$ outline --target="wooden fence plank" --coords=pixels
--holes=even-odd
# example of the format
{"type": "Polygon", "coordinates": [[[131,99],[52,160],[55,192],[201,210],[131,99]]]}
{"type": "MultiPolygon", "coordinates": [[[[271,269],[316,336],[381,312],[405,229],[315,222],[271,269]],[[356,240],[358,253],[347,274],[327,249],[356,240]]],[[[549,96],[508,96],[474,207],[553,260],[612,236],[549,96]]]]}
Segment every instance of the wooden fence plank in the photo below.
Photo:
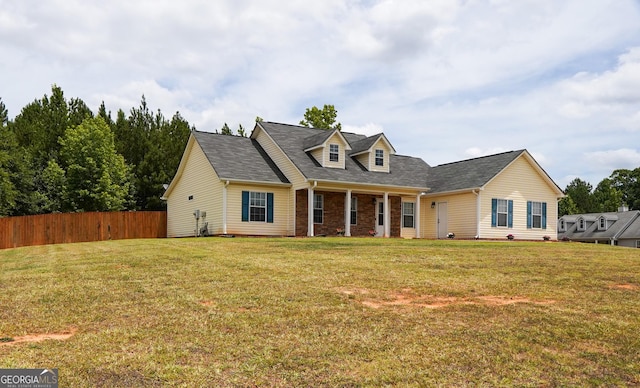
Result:
{"type": "Polygon", "coordinates": [[[167,232],[167,221],[166,212],[140,211],[142,212],[107,212],[63,213],[15,217],[0,218],[0,249],[37,245],[64,243],[140,238],[166,238],[167,232]]]}

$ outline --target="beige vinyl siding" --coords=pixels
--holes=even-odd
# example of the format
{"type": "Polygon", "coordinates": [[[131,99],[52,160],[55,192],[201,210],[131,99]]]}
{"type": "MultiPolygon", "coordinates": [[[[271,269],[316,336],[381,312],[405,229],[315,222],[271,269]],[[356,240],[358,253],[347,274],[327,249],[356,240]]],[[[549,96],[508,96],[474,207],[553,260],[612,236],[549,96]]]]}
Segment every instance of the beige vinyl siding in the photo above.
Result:
{"type": "Polygon", "coordinates": [[[422,198],[421,205],[421,236],[424,238],[430,238],[434,239],[438,237],[437,232],[438,225],[437,220],[438,208],[431,208],[432,201],[437,204],[443,202],[447,203],[447,233],[454,233],[457,238],[474,238],[477,232],[476,195],[470,191],[466,193],[444,196],[422,198]]]}
{"type": "MultiPolygon", "coordinates": [[[[311,151],[311,156],[321,165],[325,164],[324,163],[324,152],[323,154],[324,149],[321,147],[322,148],[318,148],[311,151]]],[[[328,151],[327,153],[327,161],[328,159],[328,151]]]]}
{"type": "Polygon", "coordinates": [[[268,186],[232,184],[227,187],[227,230],[228,234],[247,235],[284,236],[290,236],[295,234],[293,224],[293,216],[291,213],[293,209],[291,202],[290,188],[268,186]],[[260,222],[242,222],[242,191],[274,193],[274,223],[260,222]]]}
{"type": "Polygon", "coordinates": [[[369,157],[370,153],[367,152],[367,153],[360,154],[355,157],[358,162],[368,170],[370,170],[370,161],[369,157]]]}
{"type": "Polygon", "coordinates": [[[514,235],[516,239],[523,239],[542,240],[542,236],[549,236],[553,239],[557,239],[557,203],[556,192],[528,161],[525,157],[519,157],[481,191],[481,214],[480,237],[485,238],[491,238],[504,239],[509,232],[514,235]],[[491,198],[513,200],[513,228],[491,227],[491,198]],[[547,216],[546,229],[527,229],[527,201],[547,202],[547,216]]]}
{"type": "Polygon", "coordinates": [[[179,237],[194,236],[196,232],[196,221],[193,213],[196,209],[207,212],[206,220],[209,224],[209,233],[221,233],[222,207],[222,184],[198,143],[193,140],[191,147],[187,151],[184,168],[175,186],[167,199],[167,237],[179,237]],[[193,200],[188,200],[189,196],[193,196],[193,200]]]}
{"type": "Polygon", "coordinates": [[[370,162],[370,171],[385,172],[389,172],[389,158],[390,150],[382,140],[378,140],[371,149],[369,156],[370,162]],[[383,166],[375,166],[375,150],[384,150],[383,166]]]}
{"type": "Polygon", "coordinates": [[[346,146],[341,137],[336,133],[327,140],[323,155],[324,161],[323,166],[331,168],[338,168],[345,169],[345,148],[346,146]],[[339,149],[339,157],[338,162],[331,162],[329,154],[330,154],[330,144],[334,144],[338,145],[339,149]]]}

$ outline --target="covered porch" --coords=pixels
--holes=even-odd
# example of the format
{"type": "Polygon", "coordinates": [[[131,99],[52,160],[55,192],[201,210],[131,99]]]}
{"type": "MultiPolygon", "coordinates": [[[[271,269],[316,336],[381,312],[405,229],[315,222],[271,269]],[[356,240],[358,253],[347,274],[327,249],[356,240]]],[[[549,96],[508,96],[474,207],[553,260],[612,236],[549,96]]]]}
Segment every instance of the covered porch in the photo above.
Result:
{"type": "Polygon", "coordinates": [[[412,192],[403,193],[387,191],[380,191],[360,188],[348,189],[315,185],[308,188],[296,190],[295,203],[295,236],[333,236],[337,235],[354,236],[395,237],[420,238],[420,202],[421,192],[412,192]]]}

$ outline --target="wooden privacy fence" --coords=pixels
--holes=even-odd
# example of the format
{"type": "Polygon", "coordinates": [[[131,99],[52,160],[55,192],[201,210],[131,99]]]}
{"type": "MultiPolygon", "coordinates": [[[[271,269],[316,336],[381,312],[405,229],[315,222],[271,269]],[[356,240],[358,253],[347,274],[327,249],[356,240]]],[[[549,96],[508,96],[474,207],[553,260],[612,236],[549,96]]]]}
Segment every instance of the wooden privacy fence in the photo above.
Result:
{"type": "Polygon", "coordinates": [[[27,216],[0,218],[0,249],[25,246],[66,243],[139,238],[165,238],[167,234],[167,217],[164,211],[142,211],[138,212],[98,212],[76,213],[62,213],[27,216]]]}

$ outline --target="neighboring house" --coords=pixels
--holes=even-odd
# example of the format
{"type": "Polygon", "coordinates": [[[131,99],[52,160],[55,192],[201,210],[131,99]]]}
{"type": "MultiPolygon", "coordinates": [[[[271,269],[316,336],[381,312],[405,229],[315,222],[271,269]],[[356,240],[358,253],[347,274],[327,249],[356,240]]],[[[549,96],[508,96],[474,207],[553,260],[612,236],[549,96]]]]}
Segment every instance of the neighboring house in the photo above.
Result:
{"type": "Polygon", "coordinates": [[[558,239],[563,240],[594,243],[602,243],[606,244],[640,248],[640,211],[636,210],[630,211],[626,210],[622,210],[617,212],[593,213],[586,214],[566,215],[561,217],[558,221],[558,239]]]}
{"type": "Polygon", "coordinates": [[[169,237],[191,236],[203,233],[218,235],[261,235],[306,236],[329,235],[423,238],[445,238],[451,232],[458,238],[505,238],[512,233],[516,239],[540,239],[544,236],[556,237],[557,201],[564,194],[526,150],[515,151],[432,167],[419,158],[399,155],[383,133],[371,136],[268,122],[258,122],[249,138],[192,131],[176,175],[163,196],[167,203],[169,237]]]}

